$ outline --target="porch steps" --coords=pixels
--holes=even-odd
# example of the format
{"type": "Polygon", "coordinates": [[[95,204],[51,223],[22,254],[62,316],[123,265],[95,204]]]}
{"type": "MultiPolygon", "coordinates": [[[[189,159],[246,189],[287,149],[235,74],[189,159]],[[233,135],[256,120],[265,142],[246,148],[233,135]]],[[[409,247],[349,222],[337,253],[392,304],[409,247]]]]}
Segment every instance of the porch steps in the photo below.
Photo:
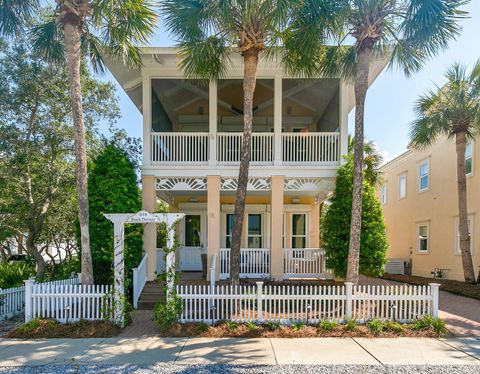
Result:
{"type": "Polygon", "coordinates": [[[160,301],[164,300],[163,284],[156,282],[147,282],[140,296],[138,303],[138,310],[153,310],[155,304],[160,301]]]}

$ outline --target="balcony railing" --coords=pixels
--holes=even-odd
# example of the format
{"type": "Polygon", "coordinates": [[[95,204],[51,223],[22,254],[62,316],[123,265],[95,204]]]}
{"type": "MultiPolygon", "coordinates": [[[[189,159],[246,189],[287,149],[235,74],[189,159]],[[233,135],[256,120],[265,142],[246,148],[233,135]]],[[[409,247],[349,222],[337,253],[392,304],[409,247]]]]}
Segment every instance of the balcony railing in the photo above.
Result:
{"type": "Polygon", "coordinates": [[[177,164],[198,164],[207,163],[209,158],[209,133],[151,133],[151,147],[152,163],[177,164]]]}
{"type": "MultiPolygon", "coordinates": [[[[241,159],[241,153],[243,138],[243,133],[217,133],[217,163],[226,165],[231,164],[238,164],[241,159]]],[[[274,142],[273,133],[252,133],[250,152],[250,162],[256,164],[272,164],[273,162],[274,142]]]]}
{"type": "MultiPolygon", "coordinates": [[[[203,165],[201,164],[236,165],[240,164],[243,133],[217,133],[215,137],[207,133],[151,133],[151,161],[155,164],[203,165]],[[216,146],[216,151],[211,154],[210,147],[216,146]]],[[[340,140],[339,133],[332,133],[317,132],[313,133],[281,133],[281,147],[277,147],[279,154],[275,157],[275,133],[252,133],[251,150],[250,162],[255,165],[273,165],[275,159],[286,165],[310,165],[337,164],[340,159],[340,140]]]]}
{"type": "Polygon", "coordinates": [[[306,164],[331,163],[339,161],[339,133],[325,133],[317,132],[315,133],[282,133],[282,161],[286,164],[306,164]]]}

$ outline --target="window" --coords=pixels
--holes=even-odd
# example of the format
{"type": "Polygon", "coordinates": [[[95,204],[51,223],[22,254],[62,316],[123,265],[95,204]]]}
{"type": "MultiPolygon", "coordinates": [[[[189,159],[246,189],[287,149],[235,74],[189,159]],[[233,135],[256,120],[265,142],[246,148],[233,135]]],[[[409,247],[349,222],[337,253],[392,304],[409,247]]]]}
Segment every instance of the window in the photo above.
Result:
{"type": "Polygon", "coordinates": [[[424,191],[429,189],[429,161],[423,161],[419,166],[419,191],[424,191]]]}
{"type": "Polygon", "coordinates": [[[399,175],[399,198],[402,199],[406,197],[407,191],[407,177],[406,173],[399,175]]]}
{"type": "Polygon", "coordinates": [[[473,146],[472,141],[468,141],[466,145],[465,156],[465,171],[466,175],[471,175],[473,170],[473,146]]]}
{"type": "Polygon", "coordinates": [[[262,248],[262,214],[248,214],[248,233],[247,240],[248,248],[262,248]]]}
{"type": "Polygon", "coordinates": [[[429,245],[428,241],[429,231],[428,225],[419,225],[418,228],[418,252],[423,253],[428,253],[429,249],[429,245]]]}
{"type": "Polygon", "coordinates": [[[225,244],[226,248],[231,248],[231,244],[233,227],[234,218],[234,214],[226,214],[226,223],[225,228],[226,226],[225,240],[225,244]]]}
{"type": "Polygon", "coordinates": [[[381,186],[380,197],[381,203],[385,205],[387,202],[387,187],[386,183],[381,186]]]}
{"type": "MultiPolygon", "coordinates": [[[[455,225],[456,229],[456,239],[455,254],[459,255],[461,254],[460,241],[460,239],[459,218],[457,216],[455,225]]],[[[473,242],[472,227],[473,217],[469,216],[468,219],[468,232],[470,239],[470,251],[472,255],[473,253],[473,242]]]]}
{"type": "Polygon", "coordinates": [[[300,214],[292,214],[292,226],[291,243],[293,249],[300,248],[307,248],[307,244],[306,213],[300,214]]]}

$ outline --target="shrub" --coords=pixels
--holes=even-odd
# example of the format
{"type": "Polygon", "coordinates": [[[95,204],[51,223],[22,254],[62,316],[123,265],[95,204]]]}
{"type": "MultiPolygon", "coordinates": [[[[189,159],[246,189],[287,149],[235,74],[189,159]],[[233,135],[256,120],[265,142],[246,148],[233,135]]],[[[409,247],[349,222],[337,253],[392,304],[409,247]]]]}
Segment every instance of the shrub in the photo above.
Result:
{"type": "Polygon", "coordinates": [[[333,321],[325,320],[323,320],[319,322],[318,327],[320,330],[327,331],[333,331],[337,326],[337,322],[333,321]]]}
{"type": "Polygon", "coordinates": [[[383,326],[383,330],[386,331],[396,333],[398,334],[404,332],[405,329],[403,325],[397,322],[390,321],[386,321],[383,326]]]}
{"type": "Polygon", "coordinates": [[[433,330],[436,334],[440,335],[445,333],[447,331],[445,326],[445,322],[439,318],[435,318],[431,316],[427,315],[425,315],[420,319],[415,321],[411,326],[412,330],[433,330]]]}
{"type": "Polygon", "coordinates": [[[33,264],[23,263],[5,263],[0,263],[0,288],[4,289],[9,288],[15,287],[19,287],[23,285],[25,280],[35,275],[35,268],[33,264]]]}
{"type": "Polygon", "coordinates": [[[182,304],[181,299],[177,296],[173,296],[169,302],[160,302],[155,304],[153,314],[153,318],[154,322],[158,325],[161,331],[164,332],[171,328],[175,324],[178,322],[178,319],[182,311],[182,304]]]}
{"type": "Polygon", "coordinates": [[[270,331],[275,331],[281,328],[281,324],[279,322],[273,321],[268,321],[266,324],[267,329],[270,331]]]}
{"type": "MultiPolygon", "coordinates": [[[[113,224],[104,217],[104,213],[135,212],[141,210],[141,200],[136,171],[134,163],[130,159],[126,152],[113,144],[108,144],[92,163],[89,172],[89,207],[90,219],[89,226],[93,266],[96,284],[111,284],[113,280],[113,224]]],[[[141,260],[143,243],[142,238],[142,225],[125,225],[125,264],[126,278],[131,278],[131,269],[137,266],[141,260]]]]}
{"type": "Polygon", "coordinates": [[[16,331],[20,334],[27,334],[32,332],[40,328],[48,328],[53,327],[59,324],[59,322],[55,320],[44,320],[37,318],[35,318],[17,328],[16,331]]]}
{"type": "MultiPolygon", "coordinates": [[[[330,200],[331,204],[322,214],[321,225],[321,234],[326,256],[326,266],[334,271],[337,276],[344,278],[346,275],[349,245],[353,182],[353,162],[350,160],[338,169],[335,192],[330,200]]],[[[388,244],[382,210],[379,202],[375,195],[374,189],[368,182],[363,181],[362,218],[359,270],[361,274],[376,277],[383,274],[388,244]]]]}
{"type": "Polygon", "coordinates": [[[293,324],[292,322],[291,328],[295,331],[299,331],[305,327],[305,323],[303,322],[294,322],[293,324]]]}
{"type": "Polygon", "coordinates": [[[377,335],[381,333],[383,329],[383,322],[378,319],[374,319],[367,321],[366,324],[369,330],[375,335],[377,335]]]}
{"type": "Polygon", "coordinates": [[[229,332],[231,332],[235,331],[238,327],[238,323],[230,321],[227,321],[226,323],[226,327],[229,332]]]}
{"type": "Polygon", "coordinates": [[[197,324],[197,326],[196,330],[198,334],[202,334],[208,331],[209,329],[209,325],[207,323],[201,322],[197,324]]]}
{"type": "Polygon", "coordinates": [[[249,331],[254,331],[258,329],[258,325],[255,323],[250,321],[246,323],[246,326],[249,331]]]}
{"type": "Polygon", "coordinates": [[[357,327],[357,321],[354,319],[348,319],[345,324],[344,329],[347,331],[355,331],[357,327]]]}

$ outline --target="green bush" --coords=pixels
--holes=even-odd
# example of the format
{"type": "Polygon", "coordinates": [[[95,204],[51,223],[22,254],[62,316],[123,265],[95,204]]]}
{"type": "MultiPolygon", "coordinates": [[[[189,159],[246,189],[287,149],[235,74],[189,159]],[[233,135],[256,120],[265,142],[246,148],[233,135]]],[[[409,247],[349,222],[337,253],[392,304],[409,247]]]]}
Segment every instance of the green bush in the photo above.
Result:
{"type": "Polygon", "coordinates": [[[28,279],[36,274],[34,264],[23,263],[0,263],[0,288],[3,289],[15,287],[19,287],[23,285],[25,280],[28,279]]]}
{"type": "MultiPolygon", "coordinates": [[[[141,210],[141,198],[135,166],[123,149],[109,143],[89,166],[89,208],[90,218],[89,225],[95,284],[113,284],[113,224],[104,217],[104,213],[133,213],[141,210]]],[[[131,278],[132,268],[136,267],[141,260],[143,243],[142,238],[142,224],[125,225],[125,269],[127,278],[131,278]]]]}
{"type": "Polygon", "coordinates": [[[246,326],[249,331],[254,331],[258,329],[259,328],[257,324],[253,322],[252,323],[251,321],[246,323],[246,326]]]}
{"type": "Polygon", "coordinates": [[[270,331],[275,331],[281,328],[281,324],[279,322],[273,321],[268,321],[266,324],[267,329],[270,331]]]}
{"type": "Polygon", "coordinates": [[[334,330],[337,326],[337,322],[333,321],[325,320],[323,320],[319,322],[318,327],[321,330],[326,331],[330,331],[334,330]]]}
{"type": "Polygon", "coordinates": [[[201,322],[197,324],[197,326],[196,330],[198,334],[202,334],[208,331],[209,330],[209,326],[208,324],[204,322],[201,322]]]}
{"type": "Polygon", "coordinates": [[[391,332],[398,334],[404,332],[405,329],[403,325],[397,322],[389,321],[388,321],[384,323],[383,328],[384,331],[391,332]]]}
{"type": "Polygon", "coordinates": [[[153,312],[153,318],[154,322],[158,325],[161,331],[164,332],[171,328],[175,324],[177,323],[182,311],[182,303],[181,299],[177,296],[173,296],[169,302],[160,302],[155,304],[153,312]]]}
{"type": "Polygon", "coordinates": [[[291,324],[291,328],[295,331],[299,331],[305,327],[305,323],[303,322],[295,322],[291,324]]]}
{"type": "Polygon", "coordinates": [[[227,321],[226,323],[226,327],[229,332],[231,332],[235,331],[238,327],[238,323],[230,321],[227,321]]]}
{"type": "MultiPolygon", "coordinates": [[[[344,278],[346,275],[349,245],[353,182],[353,164],[351,160],[338,169],[335,192],[330,200],[331,204],[322,212],[323,216],[321,220],[321,234],[326,256],[326,266],[334,270],[336,275],[344,278]]],[[[364,180],[363,190],[360,265],[359,270],[361,274],[377,277],[383,274],[388,244],[382,210],[379,202],[375,195],[374,188],[364,180]]]]}
{"type": "Polygon", "coordinates": [[[348,319],[345,324],[344,329],[347,331],[355,331],[357,327],[357,321],[354,319],[348,319]]]}
{"type": "Polygon", "coordinates": [[[42,320],[38,318],[35,318],[17,328],[17,332],[21,334],[26,334],[31,332],[41,327],[53,327],[59,324],[59,322],[55,320],[42,320]]]}
{"type": "Polygon", "coordinates": [[[80,258],[76,256],[57,264],[47,264],[46,267],[45,277],[44,277],[43,281],[50,281],[70,278],[73,272],[74,274],[80,273],[81,269],[80,258]]]}
{"type": "Polygon", "coordinates": [[[369,330],[375,335],[376,335],[380,334],[383,330],[383,322],[378,319],[374,319],[367,321],[366,324],[369,330]]]}
{"type": "Polygon", "coordinates": [[[446,329],[444,321],[438,318],[435,318],[431,316],[427,315],[426,315],[421,318],[422,319],[417,320],[411,324],[412,331],[413,330],[433,330],[436,334],[440,335],[446,333],[446,329]]]}

